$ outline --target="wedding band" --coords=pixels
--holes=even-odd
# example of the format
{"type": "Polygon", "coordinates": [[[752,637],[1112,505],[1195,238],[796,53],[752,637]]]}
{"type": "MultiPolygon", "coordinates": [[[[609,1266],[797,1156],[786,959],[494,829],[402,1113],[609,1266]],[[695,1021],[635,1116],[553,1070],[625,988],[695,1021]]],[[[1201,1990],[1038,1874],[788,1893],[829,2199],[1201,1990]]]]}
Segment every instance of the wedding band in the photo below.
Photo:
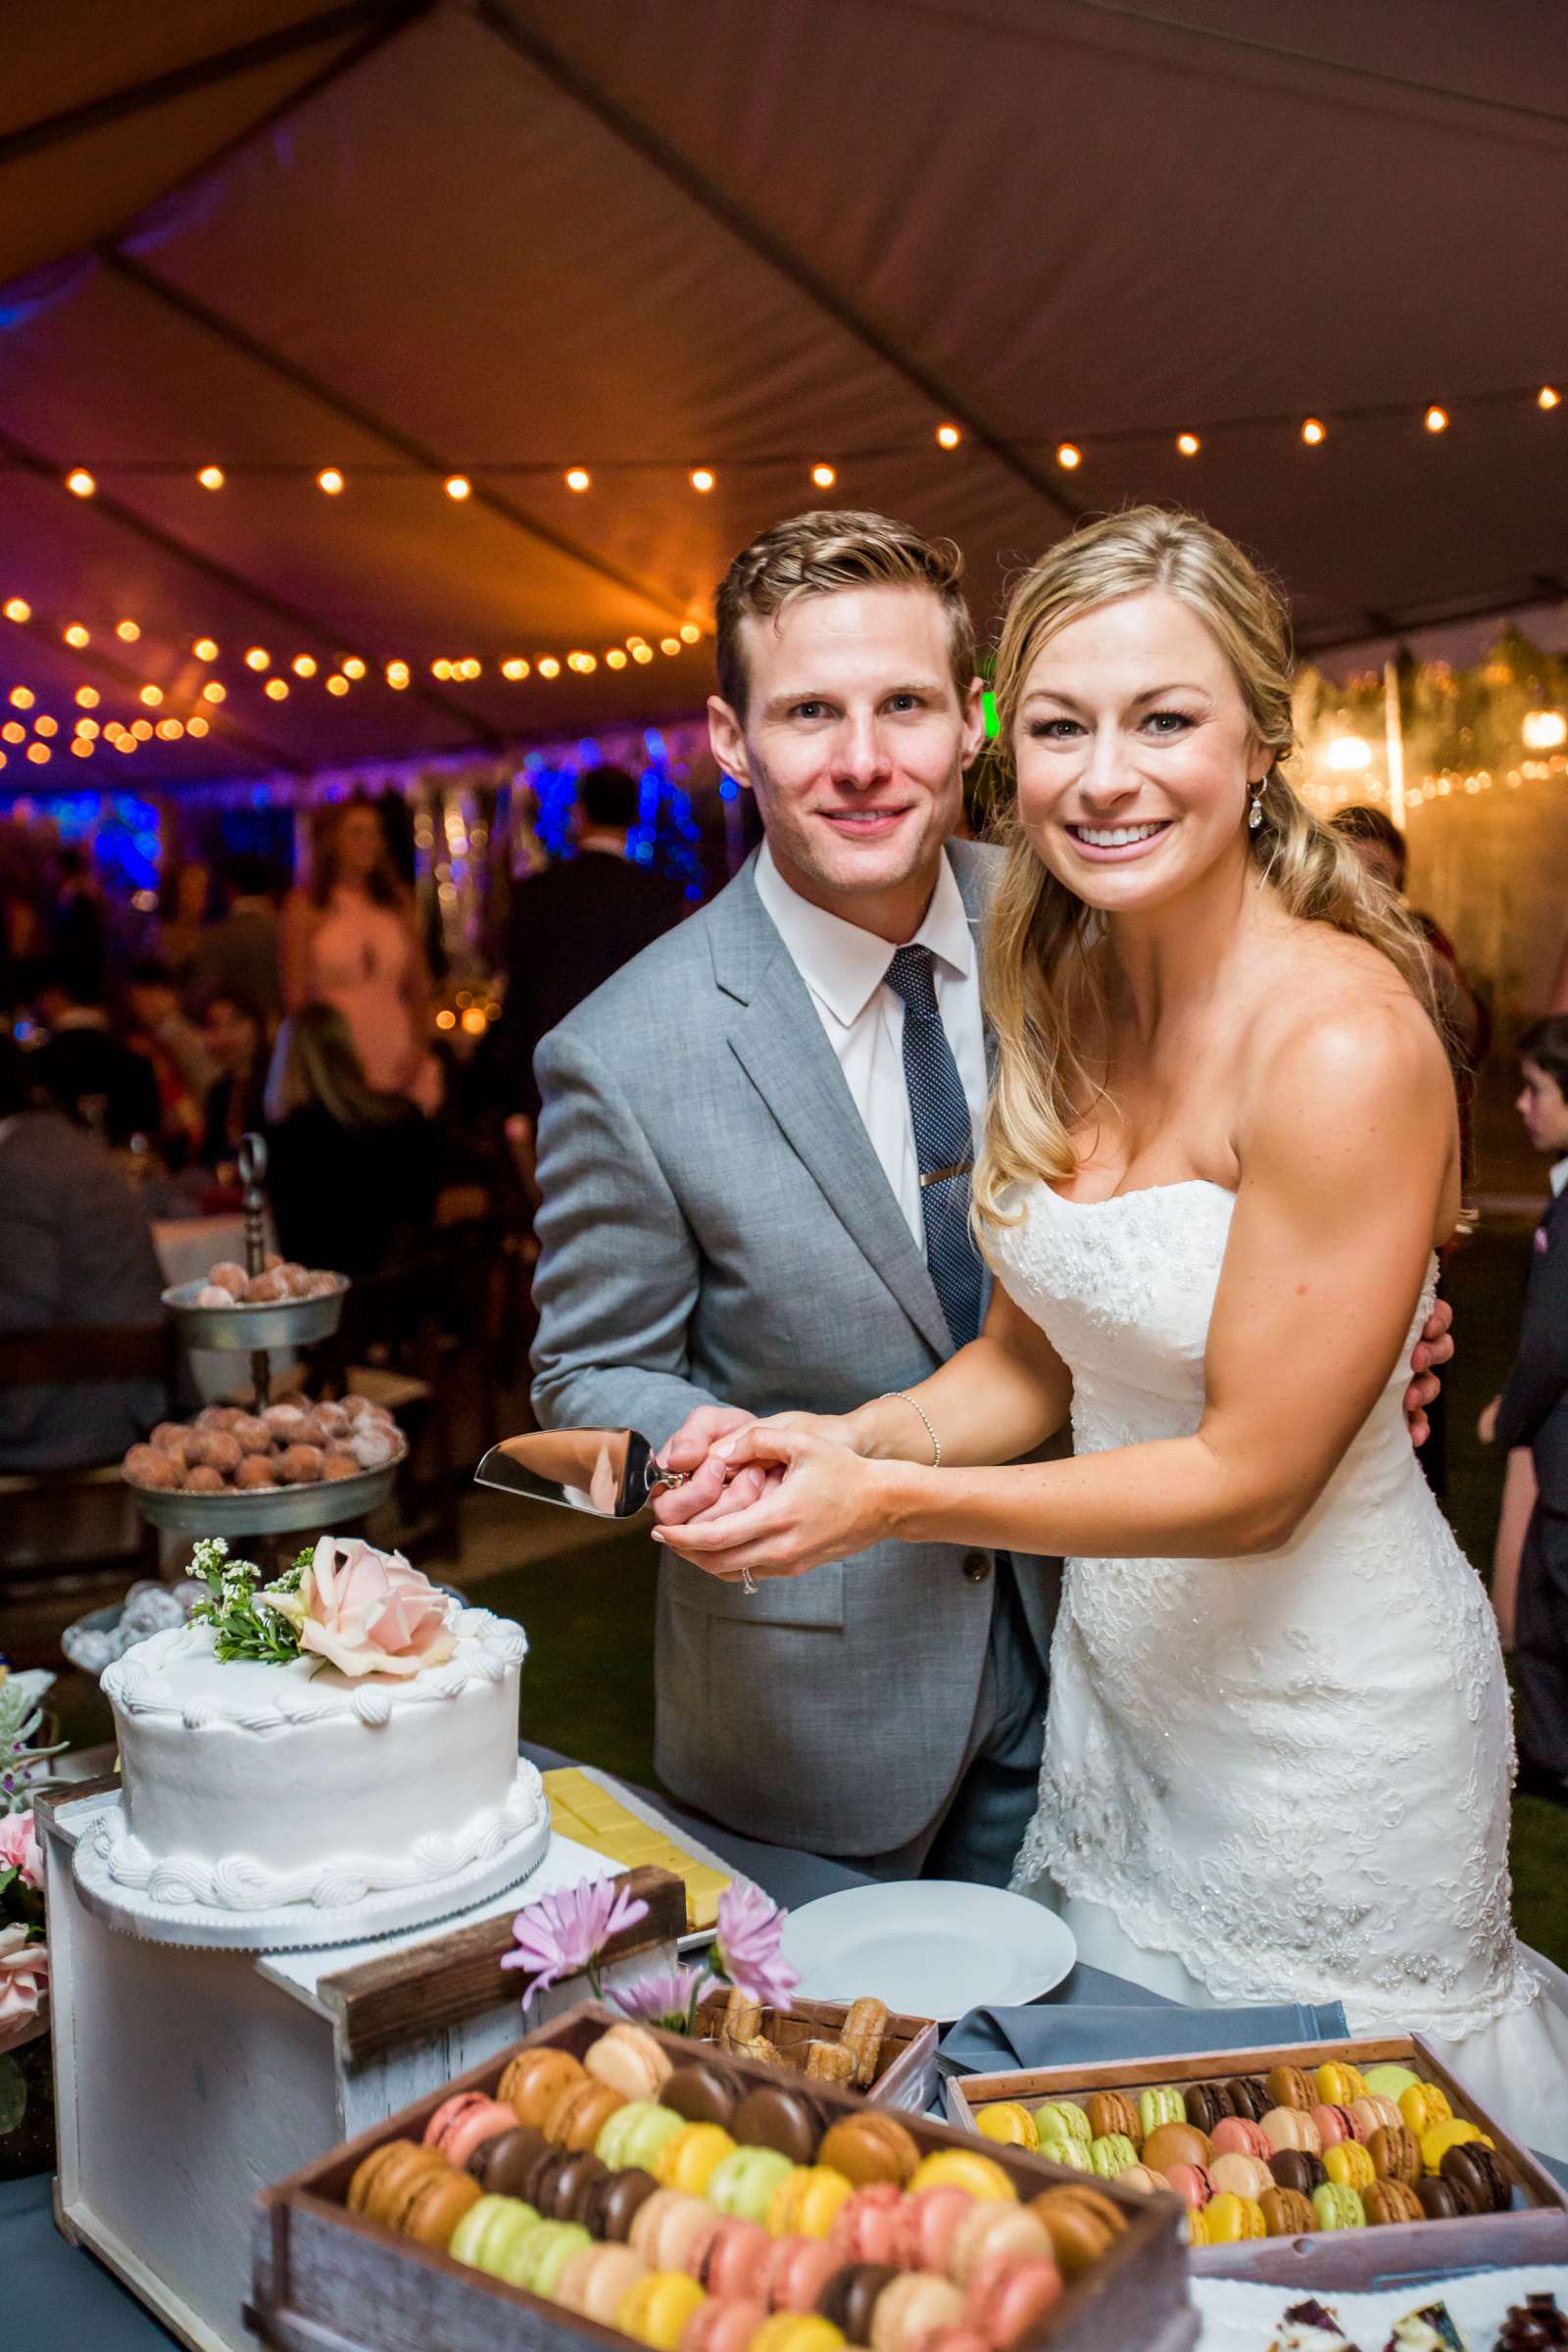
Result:
{"type": "Polygon", "coordinates": [[[659,1483],[672,1490],[679,1489],[689,1482],[691,1474],[663,1469],[660,1475],[659,1483]]]}
{"type": "Polygon", "coordinates": [[[749,1568],[743,1567],[742,1574],[742,1590],[749,1593],[755,1593],[758,1588],[749,1568]]]}

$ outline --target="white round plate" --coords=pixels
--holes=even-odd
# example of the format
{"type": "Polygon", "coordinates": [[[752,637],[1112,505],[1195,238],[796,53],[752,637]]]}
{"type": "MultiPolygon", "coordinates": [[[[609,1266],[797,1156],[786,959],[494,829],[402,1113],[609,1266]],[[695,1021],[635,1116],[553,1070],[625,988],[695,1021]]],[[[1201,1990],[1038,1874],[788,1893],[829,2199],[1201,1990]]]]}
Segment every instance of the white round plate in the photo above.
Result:
{"type": "Polygon", "coordinates": [[[783,1955],[801,1972],[801,1997],[842,2003],[863,1996],[880,1998],[894,2012],[951,2022],[975,2006],[1019,2005],[1035,2000],[1064,1981],[1076,1959],[1075,1938],[1060,1918],[1038,1902],[998,1887],[970,1883],[930,1880],[874,1884],[826,1895],[791,1913],[782,1939],[783,1955]]]}

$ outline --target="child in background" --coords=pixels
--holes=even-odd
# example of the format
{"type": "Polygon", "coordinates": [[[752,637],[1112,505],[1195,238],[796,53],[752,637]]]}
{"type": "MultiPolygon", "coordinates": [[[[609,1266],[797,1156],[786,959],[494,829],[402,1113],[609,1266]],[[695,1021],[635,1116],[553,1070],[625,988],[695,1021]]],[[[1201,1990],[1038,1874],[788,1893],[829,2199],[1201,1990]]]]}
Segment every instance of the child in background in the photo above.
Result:
{"type": "Polygon", "coordinates": [[[1551,1198],[1535,1235],[1518,1356],[1502,1393],[1481,1416],[1480,1436],[1505,1449],[1530,1446],[1539,1487],[1520,1564],[1516,1610],[1518,1732],[1522,1766],[1540,1790],[1568,1803],[1568,1015],[1551,1015],[1533,1024],[1520,1039],[1522,1086],[1517,1104],[1533,1147],[1550,1159],[1551,1198]]]}

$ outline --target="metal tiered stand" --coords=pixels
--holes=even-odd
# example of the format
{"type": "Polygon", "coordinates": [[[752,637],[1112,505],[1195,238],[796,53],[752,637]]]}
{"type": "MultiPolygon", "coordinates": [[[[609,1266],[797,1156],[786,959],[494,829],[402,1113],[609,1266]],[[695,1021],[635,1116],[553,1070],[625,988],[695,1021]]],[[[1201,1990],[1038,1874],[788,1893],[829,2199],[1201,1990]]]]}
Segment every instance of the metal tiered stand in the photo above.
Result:
{"type": "MultiPolygon", "coordinates": [[[[278,1538],[304,1530],[320,1532],[365,1517],[385,1500],[408,1448],[402,1440],[391,1461],[349,1478],[271,1489],[186,1493],[128,1486],[141,1515],[158,1529],[193,1537],[278,1538]]],[[[338,1276],[333,1290],[312,1298],[214,1307],[195,1303],[203,1279],[166,1290],[162,1298],[173,1315],[179,1337],[187,1348],[249,1354],[255,1413],[263,1412],[270,1397],[272,1351],[296,1348],[329,1337],[338,1328],[349,1280],[338,1276]]],[[[243,1192],[246,1275],[262,1274],[266,1259],[266,1143],[258,1134],[243,1137],[237,1157],[243,1192]]]]}

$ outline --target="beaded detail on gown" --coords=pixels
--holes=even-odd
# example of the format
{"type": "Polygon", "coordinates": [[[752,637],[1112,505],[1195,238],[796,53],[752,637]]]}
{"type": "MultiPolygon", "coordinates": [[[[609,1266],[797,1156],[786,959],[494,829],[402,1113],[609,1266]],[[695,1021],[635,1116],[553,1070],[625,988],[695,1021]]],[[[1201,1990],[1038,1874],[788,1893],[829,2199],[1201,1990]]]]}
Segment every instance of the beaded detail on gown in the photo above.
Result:
{"type": "MultiPolygon", "coordinates": [[[[1513,1752],[1508,1693],[1491,1606],[1429,1492],[1403,1425],[1404,1357],[1321,1497],[1286,1547],[1247,1559],[1068,1560],[1054,1640],[1041,1801],[1014,1873],[1015,1887],[1047,1878],[1061,1894],[1103,1905],[1134,1946],[1174,1957],[1218,2001],[1344,2000],[1355,2026],[1467,2035],[1532,2001],[1539,1984],[1512,1933],[1507,1853],[1513,1752]]],[[[1224,1188],[1195,1180],[1091,1202],[1068,1201],[1042,1183],[1020,1189],[1024,1217],[996,1236],[999,1276],[1015,1304],[1040,1323],[1072,1372],[1074,1450],[1084,1453],[1193,1434],[1202,1413],[1204,1346],[1235,1201],[1224,1188]]]]}

